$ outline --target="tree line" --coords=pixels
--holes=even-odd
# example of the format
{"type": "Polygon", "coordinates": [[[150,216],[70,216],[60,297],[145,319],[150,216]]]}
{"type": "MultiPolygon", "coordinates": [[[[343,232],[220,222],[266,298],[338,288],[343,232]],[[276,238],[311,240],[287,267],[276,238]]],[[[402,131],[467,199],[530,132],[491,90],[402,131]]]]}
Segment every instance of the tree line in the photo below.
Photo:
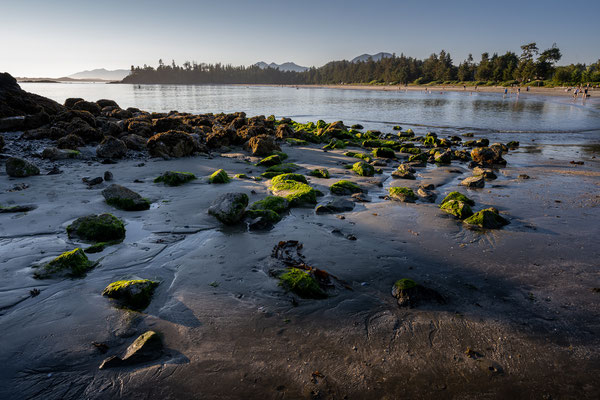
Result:
{"type": "Polygon", "coordinates": [[[377,61],[370,59],[364,62],[332,61],[320,67],[301,72],[283,71],[272,68],[261,68],[257,66],[239,66],[197,63],[187,61],[180,66],[173,61],[169,66],[160,59],[157,68],[149,66],[137,67],[131,66],[131,73],[121,82],[126,83],[196,84],[350,84],[393,84],[397,85],[414,84],[501,84],[574,85],[592,83],[600,83],[600,60],[592,64],[573,64],[566,66],[555,66],[563,56],[555,43],[551,48],[540,51],[535,42],[521,46],[521,55],[509,51],[502,55],[483,53],[479,62],[475,62],[471,54],[456,67],[449,53],[443,50],[438,54],[434,53],[424,60],[408,57],[403,54],[385,58],[377,61]]]}

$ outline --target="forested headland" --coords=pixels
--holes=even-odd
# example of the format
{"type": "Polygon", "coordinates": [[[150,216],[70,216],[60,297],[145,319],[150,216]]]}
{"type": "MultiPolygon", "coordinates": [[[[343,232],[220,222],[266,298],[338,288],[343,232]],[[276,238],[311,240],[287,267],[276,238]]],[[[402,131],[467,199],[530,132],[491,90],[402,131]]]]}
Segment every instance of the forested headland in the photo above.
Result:
{"type": "Polygon", "coordinates": [[[541,51],[534,42],[521,46],[521,54],[509,51],[502,55],[483,53],[477,62],[471,55],[465,60],[455,65],[449,52],[441,50],[439,54],[431,54],[425,61],[401,54],[375,61],[371,59],[363,62],[333,61],[317,68],[313,67],[304,72],[283,71],[272,68],[261,68],[257,66],[236,66],[220,64],[208,64],[185,61],[181,66],[173,62],[169,65],[160,60],[156,68],[149,66],[131,66],[131,73],[121,82],[126,83],[196,84],[272,84],[285,85],[320,84],[359,84],[388,85],[429,84],[500,85],[504,86],[515,85],[556,86],[588,84],[600,84],[600,60],[591,64],[572,64],[564,66],[556,66],[562,57],[560,49],[555,45],[548,49],[541,51]]]}

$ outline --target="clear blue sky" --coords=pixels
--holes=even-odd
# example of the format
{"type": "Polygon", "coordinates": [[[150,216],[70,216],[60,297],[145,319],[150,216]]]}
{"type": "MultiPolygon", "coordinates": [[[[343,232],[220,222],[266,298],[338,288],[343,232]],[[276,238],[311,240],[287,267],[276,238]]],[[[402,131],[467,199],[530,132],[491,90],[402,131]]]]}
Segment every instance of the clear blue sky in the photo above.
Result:
{"type": "Polygon", "coordinates": [[[423,58],[442,49],[449,51],[456,64],[472,53],[477,61],[483,51],[503,53],[508,50],[520,52],[519,45],[535,41],[542,50],[556,42],[563,54],[560,64],[594,62],[600,58],[600,0],[440,1],[403,1],[381,0],[358,1],[268,0],[167,1],[101,0],[0,0],[0,70],[17,76],[57,77],[92,68],[116,69],[145,64],[156,66],[158,58],[177,61],[218,62],[249,65],[259,61],[282,63],[288,61],[307,66],[319,66],[331,60],[350,59],[362,53],[393,52],[423,58]]]}

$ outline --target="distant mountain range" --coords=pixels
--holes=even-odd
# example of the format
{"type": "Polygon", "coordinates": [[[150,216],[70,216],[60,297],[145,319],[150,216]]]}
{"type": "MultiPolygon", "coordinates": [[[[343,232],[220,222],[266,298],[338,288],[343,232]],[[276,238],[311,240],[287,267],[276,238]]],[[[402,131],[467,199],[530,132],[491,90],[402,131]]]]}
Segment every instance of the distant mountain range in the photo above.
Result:
{"type": "Polygon", "coordinates": [[[130,72],[130,70],[121,69],[113,70],[108,70],[101,68],[102,69],[85,70],[87,71],[78,72],[68,76],[68,78],[79,79],[83,79],[90,80],[95,79],[102,80],[119,81],[126,77],[130,72]]]}
{"type": "Polygon", "coordinates": [[[359,56],[358,56],[351,60],[352,63],[368,61],[370,57],[373,61],[379,61],[384,58],[391,58],[392,54],[384,52],[379,52],[381,53],[373,54],[374,55],[367,54],[363,54],[359,56]]]}
{"type": "Polygon", "coordinates": [[[308,67],[300,66],[292,62],[288,62],[281,64],[272,63],[268,64],[262,61],[254,64],[263,69],[270,67],[270,68],[279,69],[280,71],[284,71],[303,72],[309,69],[308,67]]]}

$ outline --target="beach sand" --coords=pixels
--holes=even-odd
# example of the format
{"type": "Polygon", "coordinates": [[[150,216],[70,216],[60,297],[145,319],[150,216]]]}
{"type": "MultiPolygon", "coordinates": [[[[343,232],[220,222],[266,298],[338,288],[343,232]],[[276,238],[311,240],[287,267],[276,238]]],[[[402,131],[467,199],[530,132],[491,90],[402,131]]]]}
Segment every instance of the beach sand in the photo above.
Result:
{"type": "MultiPolygon", "coordinates": [[[[597,399],[600,393],[600,300],[598,272],[600,212],[597,148],[566,145],[547,156],[548,143],[526,143],[504,156],[509,163],[482,189],[459,189],[458,182],[471,174],[464,163],[418,168],[416,182],[389,178],[399,161],[389,161],[381,175],[364,179],[342,167],[356,160],[343,155],[343,149],[325,152],[315,146],[282,148],[305,174],[316,166],[329,168],[331,179],[308,178],[311,185],[325,194],[320,203],[332,198],[327,187],[344,177],[366,188],[371,202],[357,204],[352,212],[317,216],[312,208],[294,208],[269,232],[249,232],[244,226],[225,227],[207,213],[208,206],[221,192],[247,192],[251,202],[267,196],[269,181],[236,180],[224,185],[209,185],[205,178],[220,167],[233,174],[257,175],[264,170],[251,164],[258,160],[239,150],[187,158],[164,160],[140,156],[107,166],[93,159],[94,147],[83,151],[87,159],[56,162],[63,174],[15,179],[0,171],[0,204],[33,204],[38,208],[27,213],[0,214],[0,327],[2,331],[0,397],[4,399],[42,399],[185,398],[219,399],[528,398],[564,398],[597,399]],[[31,266],[82,244],[67,237],[65,227],[78,216],[111,211],[126,222],[126,241],[89,257],[100,262],[84,279],[33,280],[31,266]],[[282,240],[302,241],[306,263],[331,273],[347,283],[322,300],[302,299],[285,291],[268,272],[275,262],[270,253],[282,240]],[[457,189],[475,200],[477,209],[495,206],[511,223],[500,231],[472,231],[437,208],[442,198],[457,189]],[[148,308],[140,313],[114,307],[101,293],[108,282],[139,277],[161,281],[148,308]],[[145,364],[99,371],[98,367],[106,357],[120,353],[147,328],[161,333],[166,349],[164,357],[145,364]],[[114,174],[114,183],[125,185],[153,202],[149,211],[127,212],[108,207],[100,193],[107,183],[89,189],[81,178],[100,176],[107,170],[114,174]],[[401,278],[410,278],[442,294],[447,303],[426,302],[413,308],[400,308],[391,294],[392,283],[401,278]],[[435,184],[436,202],[401,203],[383,199],[389,186],[416,186],[423,183],[435,184]],[[152,180],[166,170],[191,171],[201,178],[179,187],[167,187],[152,180]],[[25,190],[6,191],[20,182],[30,186],[25,190]],[[106,344],[107,353],[102,353],[92,342],[106,344]],[[34,298],[28,294],[34,287],[42,292],[34,298]],[[572,159],[584,161],[584,165],[571,164],[572,159]]],[[[5,136],[9,147],[23,152],[28,144],[19,142],[14,134],[5,136]]],[[[37,160],[44,174],[54,164],[37,160]]]]}

